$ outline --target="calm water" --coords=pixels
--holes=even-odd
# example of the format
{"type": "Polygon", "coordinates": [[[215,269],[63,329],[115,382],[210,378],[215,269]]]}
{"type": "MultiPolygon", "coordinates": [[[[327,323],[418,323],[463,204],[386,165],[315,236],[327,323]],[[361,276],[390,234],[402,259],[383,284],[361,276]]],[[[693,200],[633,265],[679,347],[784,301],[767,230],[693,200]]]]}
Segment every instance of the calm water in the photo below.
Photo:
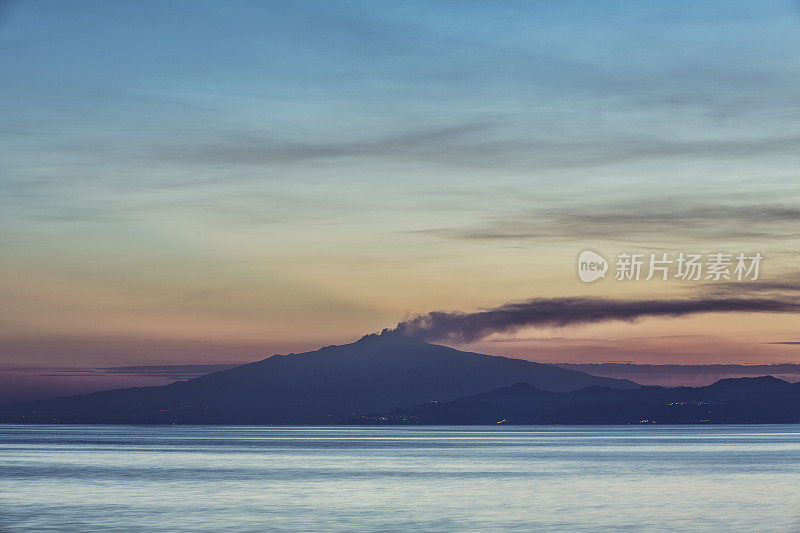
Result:
{"type": "Polygon", "coordinates": [[[800,426],[600,427],[493,427],[485,428],[421,427],[337,428],[256,427],[0,426],[0,531],[323,531],[493,530],[516,531],[606,531],[610,529],[674,531],[800,531],[800,426]]]}

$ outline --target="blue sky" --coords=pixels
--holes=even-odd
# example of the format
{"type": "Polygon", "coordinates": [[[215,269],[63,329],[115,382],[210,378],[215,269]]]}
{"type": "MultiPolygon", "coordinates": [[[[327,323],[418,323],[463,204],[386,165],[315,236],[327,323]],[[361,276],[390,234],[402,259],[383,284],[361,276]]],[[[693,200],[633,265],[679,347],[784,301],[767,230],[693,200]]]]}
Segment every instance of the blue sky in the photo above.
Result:
{"type": "MultiPolygon", "coordinates": [[[[18,0],[0,10],[0,222],[5,253],[0,321],[1,358],[7,364],[123,363],[239,360],[350,339],[430,309],[471,309],[521,298],[584,294],[570,269],[576,253],[587,245],[611,253],[620,249],[757,250],[769,256],[772,278],[797,271],[796,225],[800,220],[800,53],[800,8],[793,2],[58,2],[18,0]]],[[[792,335],[791,322],[781,323],[769,335],[792,335]]],[[[685,291],[673,285],[632,291],[685,291]]]]}

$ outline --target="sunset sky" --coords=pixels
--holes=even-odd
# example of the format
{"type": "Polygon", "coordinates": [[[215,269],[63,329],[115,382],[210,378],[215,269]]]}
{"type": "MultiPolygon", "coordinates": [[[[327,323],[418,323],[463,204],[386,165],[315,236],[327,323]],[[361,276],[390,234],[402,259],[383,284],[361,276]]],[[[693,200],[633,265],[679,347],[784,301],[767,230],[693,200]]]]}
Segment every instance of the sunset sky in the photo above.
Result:
{"type": "MultiPolygon", "coordinates": [[[[580,296],[627,299],[693,297],[714,294],[800,296],[800,8],[796,2],[170,2],[48,2],[21,0],[0,5],[0,374],[7,377],[20,370],[244,362],[353,340],[429,310],[472,311],[526,299],[580,296]],[[760,280],[731,285],[709,281],[616,281],[580,282],[575,259],[583,249],[596,250],[612,261],[617,253],[758,252],[764,256],[760,280]]],[[[561,327],[521,328],[458,347],[549,362],[758,363],[800,361],[800,315],[740,312],[561,327]]],[[[27,372],[18,383],[48,383],[27,372]]]]}

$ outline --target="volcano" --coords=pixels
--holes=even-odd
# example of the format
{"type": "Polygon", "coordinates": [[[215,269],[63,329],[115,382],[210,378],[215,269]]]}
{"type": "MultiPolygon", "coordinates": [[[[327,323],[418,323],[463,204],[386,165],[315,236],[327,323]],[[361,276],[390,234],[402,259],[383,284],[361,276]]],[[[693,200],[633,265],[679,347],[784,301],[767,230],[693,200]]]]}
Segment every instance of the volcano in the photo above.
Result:
{"type": "Polygon", "coordinates": [[[397,334],[372,334],[350,344],[330,346],[306,353],[271,356],[263,360],[164,386],[144,387],[104,391],[90,394],[0,406],[0,421],[20,423],[123,423],[146,424],[326,424],[345,423],[359,416],[413,407],[429,401],[446,402],[458,397],[475,394],[523,381],[545,391],[568,392],[592,386],[626,389],[639,387],[631,381],[593,376],[582,372],[524,360],[467,352],[424,342],[397,334]]]}

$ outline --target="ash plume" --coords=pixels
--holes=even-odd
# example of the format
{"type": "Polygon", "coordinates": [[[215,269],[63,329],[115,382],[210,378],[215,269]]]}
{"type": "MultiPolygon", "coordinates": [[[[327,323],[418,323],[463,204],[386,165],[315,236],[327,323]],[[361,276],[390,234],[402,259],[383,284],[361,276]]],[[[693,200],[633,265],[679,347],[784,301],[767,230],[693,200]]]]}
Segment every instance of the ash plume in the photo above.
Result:
{"type": "Polygon", "coordinates": [[[504,304],[498,307],[469,313],[459,312],[434,311],[399,323],[395,328],[383,330],[382,335],[398,334],[426,341],[473,342],[495,333],[509,333],[523,327],[560,327],[612,321],[626,321],[631,322],[644,317],[679,317],[701,313],[800,313],[800,302],[790,298],[752,298],[726,297],[718,298],[704,297],[680,299],[657,299],[635,300],[580,297],[561,298],[539,298],[504,304]]]}

